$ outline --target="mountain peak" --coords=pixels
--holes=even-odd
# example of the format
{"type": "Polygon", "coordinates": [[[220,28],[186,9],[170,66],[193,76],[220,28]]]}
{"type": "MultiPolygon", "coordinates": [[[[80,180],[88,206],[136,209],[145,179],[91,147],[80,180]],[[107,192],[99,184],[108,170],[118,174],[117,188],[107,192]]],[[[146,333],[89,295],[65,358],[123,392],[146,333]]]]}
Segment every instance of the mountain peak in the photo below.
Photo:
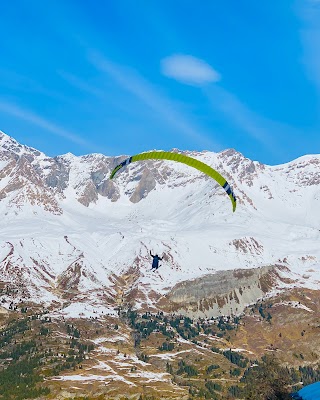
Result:
{"type": "Polygon", "coordinates": [[[19,157],[23,155],[23,154],[27,154],[38,157],[42,158],[46,158],[45,154],[34,148],[24,145],[21,144],[16,140],[12,137],[0,130],[0,151],[3,150],[11,152],[19,156],[19,157]]]}
{"type": "Polygon", "coordinates": [[[231,157],[236,156],[243,159],[246,158],[242,153],[232,148],[227,149],[223,150],[222,151],[218,153],[222,156],[224,156],[231,157]]]}
{"type": "Polygon", "coordinates": [[[2,147],[6,144],[10,144],[19,145],[19,143],[13,138],[2,131],[0,129],[0,144],[2,147]]]}
{"type": "Polygon", "coordinates": [[[59,156],[58,157],[70,162],[78,158],[77,156],[76,156],[72,153],[70,152],[68,152],[64,154],[59,156]]]}

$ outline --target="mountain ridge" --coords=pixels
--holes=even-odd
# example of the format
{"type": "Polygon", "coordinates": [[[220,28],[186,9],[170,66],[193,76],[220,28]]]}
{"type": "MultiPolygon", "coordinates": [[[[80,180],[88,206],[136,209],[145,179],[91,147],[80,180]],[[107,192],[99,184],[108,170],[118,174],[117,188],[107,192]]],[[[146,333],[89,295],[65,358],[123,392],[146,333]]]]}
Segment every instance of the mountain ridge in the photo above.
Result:
{"type": "MultiPolygon", "coordinates": [[[[317,245],[319,241],[320,204],[320,155],[301,157],[288,163],[277,166],[269,166],[248,159],[234,149],[228,149],[219,153],[203,152],[185,152],[216,168],[230,183],[238,199],[238,209],[233,216],[228,198],[215,182],[199,172],[179,163],[159,161],[148,161],[133,164],[117,175],[112,182],[109,178],[110,172],[126,156],[110,157],[95,153],[77,157],[70,153],[52,158],[37,150],[20,144],[0,131],[0,209],[6,226],[0,229],[0,271],[2,280],[16,281],[32,292],[32,297],[48,304],[56,303],[63,304],[70,293],[76,302],[82,297],[88,308],[99,305],[113,315],[117,306],[112,298],[117,291],[112,280],[113,275],[121,276],[132,268],[139,275],[135,284],[143,301],[137,301],[135,306],[156,308],[156,304],[148,299],[150,293],[158,293],[155,297],[169,295],[176,284],[209,275],[218,271],[264,267],[278,264],[288,269],[285,274],[291,283],[312,288],[318,286],[320,252],[317,245]],[[163,265],[156,275],[150,272],[149,250],[165,254],[163,265]],[[100,290],[106,297],[98,304],[95,296],[100,290]]],[[[284,286],[283,279],[278,282],[279,289],[284,286]]]]}

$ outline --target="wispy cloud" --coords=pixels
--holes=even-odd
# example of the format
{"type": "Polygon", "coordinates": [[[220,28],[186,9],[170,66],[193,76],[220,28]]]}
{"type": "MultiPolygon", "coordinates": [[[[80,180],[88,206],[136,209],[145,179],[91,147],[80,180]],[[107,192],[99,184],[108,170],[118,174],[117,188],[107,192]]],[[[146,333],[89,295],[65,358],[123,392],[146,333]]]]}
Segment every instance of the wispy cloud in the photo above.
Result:
{"type": "Polygon", "coordinates": [[[233,94],[220,87],[212,87],[204,91],[211,104],[212,107],[227,117],[229,121],[244,132],[251,136],[254,139],[265,145],[269,145],[272,136],[270,132],[268,132],[264,125],[265,120],[254,112],[233,94]]]}
{"type": "Polygon", "coordinates": [[[78,77],[70,73],[63,71],[57,71],[58,75],[69,84],[79,90],[87,93],[94,96],[102,98],[106,96],[105,95],[104,91],[92,85],[88,84],[85,80],[78,77]]]}
{"type": "Polygon", "coordinates": [[[93,148],[92,144],[91,144],[84,139],[70,131],[63,128],[42,117],[31,111],[21,108],[14,104],[4,101],[0,101],[0,111],[7,114],[25,121],[30,123],[56,135],[82,146],[88,149],[88,150],[92,150],[93,148]]]}
{"type": "Polygon", "coordinates": [[[164,75],[168,77],[189,85],[201,86],[210,83],[219,81],[221,79],[220,74],[216,71],[207,63],[203,60],[189,55],[176,54],[162,59],[161,64],[161,70],[164,75]]]}
{"type": "Polygon", "coordinates": [[[320,1],[316,0],[301,0],[297,2],[298,14],[302,22],[302,27],[300,31],[300,35],[304,53],[303,60],[306,69],[307,75],[312,82],[316,85],[320,92],[320,49],[319,45],[320,41],[320,1]]]}
{"type": "Polygon", "coordinates": [[[0,68],[0,88],[5,88],[14,93],[18,91],[21,92],[25,92],[35,94],[39,94],[47,97],[56,99],[60,101],[67,101],[67,97],[60,93],[51,89],[50,90],[43,86],[39,81],[11,70],[0,68]]]}
{"type": "Polygon", "coordinates": [[[258,115],[242,102],[232,93],[226,90],[220,85],[207,85],[210,83],[217,83],[220,79],[220,74],[214,70],[211,66],[204,61],[188,55],[175,55],[163,59],[161,65],[163,74],[186,84],[201,86],[202,91],[208,99],[213,109],[221,115],[221,114],[238,129],[251,137],[258,142],[269,148],[274,148],[272,132],[267,129],[274,123],[258,115]]]}
{"type": "Polygon", "coordinates": [[[226,119],[230,123],[236,127],[240,131],[261,145],[280,160],[283,155],[283,145],[289,141],[292,146],[297,146],[297,140],[304,134],[301,131],[285,123],[268,118],[254,111],[244,103],[234,94],[216,85],[212,85],[210,88],[203,89],[213,109],[217,112],[221,113],[226,119]]]}
{"type": "Polygon", "coordinates": [[[193,122],[191,118],[186,116],[179,108],[176,104],[169,99],[136,71],[122,66],[110,61],[104,57],[97,53],[90,53],[89,58],[90,62],[99,70],[109,75],[120,87],[133,95],[138,99],[144,103],[144,105],[156,112],[157,115],[161,117],[164,122],[181,134],[186,135],[191,139],[195,141],[200,145],[215,150],[222,148],[219,144],[210,138],[210,134],[206,133],[193,122]]]}

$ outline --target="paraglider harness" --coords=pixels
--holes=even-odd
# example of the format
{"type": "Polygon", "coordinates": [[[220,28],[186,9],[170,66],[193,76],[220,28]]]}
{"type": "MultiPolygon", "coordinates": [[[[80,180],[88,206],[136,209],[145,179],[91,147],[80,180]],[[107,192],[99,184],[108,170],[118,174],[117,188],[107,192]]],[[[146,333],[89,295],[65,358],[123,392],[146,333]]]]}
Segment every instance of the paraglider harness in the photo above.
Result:
{"type": "Polygon", "coordinates": [[[153,258],[151,270],[156,270],[160,267],[159,263],[160,262],[158,261],[163,259],[157,255],[158,254],[154,255],[152,254],[150,250],[150,254],[153,258]]]}

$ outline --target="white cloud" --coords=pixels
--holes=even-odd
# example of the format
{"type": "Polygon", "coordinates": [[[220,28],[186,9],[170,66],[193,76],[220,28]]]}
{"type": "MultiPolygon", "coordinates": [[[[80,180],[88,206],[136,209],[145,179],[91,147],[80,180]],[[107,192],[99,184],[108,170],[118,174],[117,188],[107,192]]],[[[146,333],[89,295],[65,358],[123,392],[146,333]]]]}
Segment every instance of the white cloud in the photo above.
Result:
{"type": "Polygon", "coordinates": [[[93,147],[85,140],[77,135],[55,124],[32,112],[28,110],[21,108],[17,105],[0,100],[0,111],[33,124],[39,127],[56,135],[64,138],[73,142],[77,144],[86,147],[88,150],[93,147]]]}
{"type": "Polygon", "coordinates": [[[138,99],[143,102],[146,106],[156,112],[156,114],[162,118],[164,122],[181,134],[188,136],[202,146],[205,146],[206,148],[216,150],[221,148],[221,145],[215,142],[210,138],[210,134],[204,133],[202,129],[195,125],[193,121],[180,110],[175,103],[162,94],[155,87],[139,74],[133,70],[119,65],[106,59],[99,54],[95,53],[91,53],[89,57],[90,61],[98,70],[106,73],[123,89],[134,95],[138,99]]]}
{"type": "Polygon", "coordinates": [[[210,83],[219,81],[221,79],[220,74],[216,71],[208,64],[203,60],[194,57],[189,55],[181,55],[177,54],[164,58],[161,62],[161,69],[163,74],[168,77],[175,79],[179,81],[190,85],[201,86],[210,83]]]}

